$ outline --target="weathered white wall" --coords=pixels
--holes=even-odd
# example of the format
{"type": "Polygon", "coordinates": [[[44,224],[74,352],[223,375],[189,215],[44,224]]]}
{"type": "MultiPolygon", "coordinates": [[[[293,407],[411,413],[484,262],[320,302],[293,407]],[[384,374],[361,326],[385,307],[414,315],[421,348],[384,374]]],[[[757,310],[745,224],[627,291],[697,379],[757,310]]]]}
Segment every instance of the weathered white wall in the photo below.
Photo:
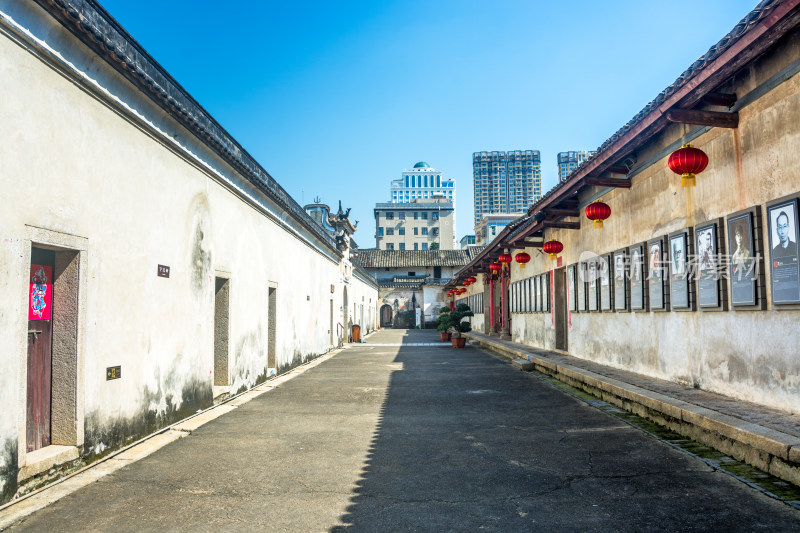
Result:
{"type": "Polygon", "coordinates": [[[20,45],[0,35],[0,121],[4,126],[4,141],[0,145],[2,205],[0,212],[0,295],[0,395],[0,494],[13,486],[17,468],[25,463],[26,293],[32,230],[42,228],[56,240],[61,235],[87,242],[80,274],[83,320],[79,326],[81,421],[86,429],[83,453],[98,453],[211,404],[213,376],[214,277],[230,277],[229,383],[232,394],[254,385],[272,371],[280,372],[331,349],[329,298],[335,298],[335,321],[341,322],[341,296],[346,285],[352,303],[375,306],[378,286],[361,276],[342,277],[341,255],[297,223],[190,134],[34,6],[2,2],[3,29],[37,36],[20,45]],[[267,369],[269,288],[277,290],[276,368],[267,369]],[[105,381],[105,368],[121,365],[122,379],[105,381]],[[171,267],[169,279],[156,276],[159,263],[171,267]]]}
{"type": "MultiPolygon", "coordinates": [[[[666,156],[633,176],[631,190],[617,189],[601,196],[613,211],[603,230],[595,230],[584,217],[580,231],[549,230],[544,237],[557,239],[564,243],[564,265],[576,263],[584,250],[604,254],[754,206],[761,206],[763,217],[768,202],[800,191],[800,75],[795,75],[739,110],[739,129],[714,128],[691,142],[709,155],[709,167],[697,177],[696,188],[681,188],[680,178],[668,169],[666,156]]],[[[800,411],[800,360],[797,356],[799,310],[795,307],[775,307],[771,302],[769,267],[765,274],[767,309],[763,311],[626,312],[572,313],[568,352],[576,356],[790,411],[800,411]]],[[[736,93],[741,99],[800,56],[800,37],[796,34],[762,58],[725,91],[736,93]]],[[[553,349],[556,341],[548,315],[513,314],[512,327],[514,339],[534,346],[553,349]]],[[[683,126],[673,125],[637,153],[638,161],[645,161],[681,137],[683,126]]],[[[512,265],[512,281],[549,270],[553,265],[536,249],[527,249],[533,258],[524,272],[512,265]]],[[[584,194],[581,201],[588,202],[597,189],[584,194]]],[[[763,242],[769,241],[764,227],[763,242]]]]}

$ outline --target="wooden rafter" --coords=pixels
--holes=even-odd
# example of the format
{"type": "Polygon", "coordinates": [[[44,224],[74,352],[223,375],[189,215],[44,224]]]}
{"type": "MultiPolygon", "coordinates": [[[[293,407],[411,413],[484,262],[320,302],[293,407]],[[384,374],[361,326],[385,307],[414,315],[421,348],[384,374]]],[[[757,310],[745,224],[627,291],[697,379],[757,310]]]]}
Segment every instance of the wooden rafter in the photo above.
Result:
{"type": "Polygon", "coordinates": [[[565,229],[580,229],[580,222],[577,221],[575,222],[551,221],[545,221],[544,226],[548,228],[565,229]]]}
{"type": "Polygon", "coordinates": [[[667,112],[666,116],[669,121],[677,123],[699,125],[726,128],[738,128],[739,118],[738,112],[725,112],[681,109],[674,109],[667,112]]]}
{"type": "Polygon", "coordinates": [[[592,186],[610,187],[623,188],[631,188],[631,181],[627,179],[605,178],[591,177],[584,180],[584,184],[592,186]]]}

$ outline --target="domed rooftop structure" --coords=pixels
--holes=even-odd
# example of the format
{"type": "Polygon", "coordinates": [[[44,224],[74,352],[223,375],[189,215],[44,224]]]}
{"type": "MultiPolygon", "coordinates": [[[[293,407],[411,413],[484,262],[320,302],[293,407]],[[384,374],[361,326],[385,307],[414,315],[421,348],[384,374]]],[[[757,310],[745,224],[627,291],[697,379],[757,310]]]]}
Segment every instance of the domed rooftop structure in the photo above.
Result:
{"type": "Polygon", "coordinates": [[[429,164],[426,162],[423,161],[416,163],[413,168],[431,168],[429,164]]]}

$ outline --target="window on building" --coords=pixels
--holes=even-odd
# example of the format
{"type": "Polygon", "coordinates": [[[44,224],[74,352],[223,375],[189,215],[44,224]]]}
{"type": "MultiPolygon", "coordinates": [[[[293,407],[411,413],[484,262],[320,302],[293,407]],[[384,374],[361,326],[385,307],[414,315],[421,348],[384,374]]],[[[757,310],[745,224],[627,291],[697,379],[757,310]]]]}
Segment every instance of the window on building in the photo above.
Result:
{"type": "Polygon", "coordinates": [[[386,228],[386,235],[393,235],[394,233],[394,228],[386,228]]]}
{"type": "Polygon", "coordinates": [[[419,213],[417,212],[413,212],[413,217],[416,221],[418,218],[419,213]]]}
{"type": "Polygon", "coordinates": [[[398,214],[398,218],[401,220],[405,220],[406,216],[406,213],[404,212],[399,212],[398,214]]]}
{"type": "Polygon", "coordinates": [[[405,243],[399,243],[399,250],[405,250],[405,243]]]}
{"type": "Polygon", "coordinates": [[[431,230],[432,235],[438,235],[439,233],[439,228],[432,228],[432,232],[431,230]]]}
{"type": "Polygon", "coordinates": [[[428,213],[426,212],[422,212],[421,215],[421,219],[426,220],[428,219],[428,213]]]}
{"type": "Polygon", "coordinates": [[[388,211],[387,213],[386,211],[385,218],[388,220],[394,219],[394,213],[390,211],[388,211]]]}
{"type": "Polygon", "coordinates": [[[418,235],[419,228],[415,227],[414,229],[413,227],[413,231],[414,235],[418,235]]]}
{"type": "Polygon", "coordinates": [[[414,246],[414,250],[418,250],[418,243],[414,243],[413,246],[414,246]]]}
{"type": "Polygon", "coordinates": [[[386,243],[386,250],[394,250],[394,244],[392,243],[386,243]]]}
{"type": "Polygon", "coordinates": [[[428,243],[422,243],[422,250],[428,250],[428,243]]]}
{"type": "Polygon", "coordinates": [[[421,227],[422,233],[422,235],[428,235],[428,229],[427,227],[423,227],[422,229],[421,227]]]}
{"type": "Polygon", "coordinates": [[[404,227],[400,227],[399,229],[398,227],[398,234],[401,235],[405,235],[405,229],[404,227]]]}
{"type": "Polygon", "coordinates": [[[380,237],[383,237],[384,235],[384,229],[383,227],[379,227],[378,229],[378,233],[380,237]]]}
{"type": "Polygon", "coordinates": [[[439,220],[439,214],[438,212],[434,212],[433,214],[432,212],[432,220],[439,220]]]}

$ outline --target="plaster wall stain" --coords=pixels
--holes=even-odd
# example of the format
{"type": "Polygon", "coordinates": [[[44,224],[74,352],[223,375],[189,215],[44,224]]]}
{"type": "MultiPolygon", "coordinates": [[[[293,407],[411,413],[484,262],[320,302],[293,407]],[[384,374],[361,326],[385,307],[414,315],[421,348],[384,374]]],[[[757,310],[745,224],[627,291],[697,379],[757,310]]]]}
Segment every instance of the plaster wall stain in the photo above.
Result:
{"type": "Polygon", "coordinates": [[[259,329],[240,338],[236,346],[233,364],[230,374],[230,388],[231,394],[236,394],[252,387],[266,380],[267,354],[267,342],[259,329]]]}
{"type": "Polygon", "coordinates": [[[202,381],[193,379],[184,384],[180,392],[180,399],[176,401],[170,393],[162,399],[159,394],[144,390],[140,399],[138,413],[132,416],[109,419],[97,411],[87,414],[85,420],[85,441],[82,454],[88,457],[105,455],[106,452],[119,448],[170,424],[187,417],[212,404],[212,389],[210,381],[202,381]],[[162,406],[163,408],[153,409],[152,406],[162,406]]]}
{"type": "Polygon", "coordinates": [[[212,271],[211,216],[207,197],[203,192],[196,195],[190,203],[188,220],[190,229],[190,278],[192,291],[200,300],[207,296],[206,292],[211,292],[211,286],[208,281],[212,271]]]}
{"type": "Polygon", "coordinates": [[[7,438],[0,450],[0,504],[10,501],[17,489],[17,477],[19,469],[17,461],[18,453],[18,446],[16,438],[7,438]]]}

